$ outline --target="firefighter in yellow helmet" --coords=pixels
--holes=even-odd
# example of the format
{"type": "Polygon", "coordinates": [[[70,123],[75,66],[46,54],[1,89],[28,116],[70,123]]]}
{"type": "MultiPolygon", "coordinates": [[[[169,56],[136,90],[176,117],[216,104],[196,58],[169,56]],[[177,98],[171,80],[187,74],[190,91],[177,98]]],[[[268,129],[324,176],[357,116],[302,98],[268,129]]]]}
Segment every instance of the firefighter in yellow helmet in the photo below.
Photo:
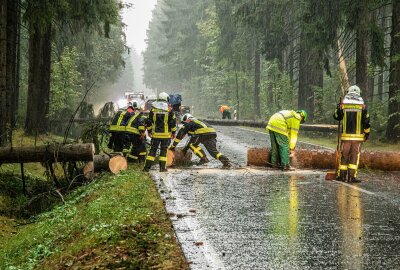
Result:
{"type": "Polygon", "coordinates": [[[291,170],[290,163],[290,157],[294,152],[297,141],[300,124],[307,120],[307,112],[303,110],[294,111],[290,110],[284,110],[274,114],[269,120],[268,124],[266,128],[269,131],[271,144],[271,163],[273,166],[280,167],[284,170],[291,170]]]}
{"type": "Polygon", "coordinates": [[[188,114],[183,115],[181,121],[182,119],[183,127],[179,131],[170,148],[170,150],[175,150],[175,148],[178,144],[187,134],[191,137],[188,145],[191,150],[200,158],[198,165],[201,165],[209,162],[209,161],[203,149],[199,145],[201,142],[213,158],[219,160],[223,164],[223,168],[228,168],[231,166],[228,158],[218,151],[216,145],[217,141],[217,137],[216,130],[212,127],[203,121],[198,120],[190,114],[186,113],[188,114]]]}
{"type": "Polygon", "coordinates": [[[152,108],[146,121],[147,130],[149,135],[152,139],[151,140],[151,146],[145,162],[144,171],[149,171],[155,159],[157,150],[160,147],[159,162],[160,168],[160,172],[166,172],[167,154],[167,150],[170,143],[171,139],[175,138],[176,126],[176,119],[175,115],[170,108],[168,103],[169,101],[169,95],[164,92],[159,94],[157,101],[152,103],[152,108]]]}
{"type": "Polygon", "coordinates": [[[355,85],[349,87],[347,93],[342,102],[338,104],[334,114],[334,120],[342,121],[341,136],[341,158],[338,170],[337,180],[341,181],[356,182],[362,182],[356,178],[359,163],[361,146],[363,142],[368,139],[370,132],[370,120],[367,108],[361,95],[361,91],[359,87],[355,85]]]}

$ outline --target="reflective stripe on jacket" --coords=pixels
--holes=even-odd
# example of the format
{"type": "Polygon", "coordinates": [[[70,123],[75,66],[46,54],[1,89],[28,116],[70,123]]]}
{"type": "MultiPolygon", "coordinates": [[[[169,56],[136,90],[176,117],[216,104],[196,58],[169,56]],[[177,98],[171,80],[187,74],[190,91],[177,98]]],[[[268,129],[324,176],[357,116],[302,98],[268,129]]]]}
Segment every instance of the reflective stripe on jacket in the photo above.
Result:
{"type": "Polygon", "coordinates": [[[127,123],[127,118],[130,117],[131,114],[126,111],[118,111],[112,120],[112,121],[109,127],[109,131],[125,131],[125,127],[127,123]]]}
{"type": "Polygon", "coordinates": [[[172,134],[176,133],[176,118],[173,112],[154,108],[150,111],[147,121],[148,121],[147,128],[147,130],[152,133],[152,138],[171,138],[172,134]]]}
{"type": "Polygon", "coordinates": [[[270,130],[286,136],[289,138],[290,149],[293,150],[295,147],[297,142],[299,127],[300,129],[301,115],[293,111],[288,110],[284,110],[274,114],[270,119],[266,128],[268,130],[270,130]]]}
{"type": "Polygon", "coordinates": [[[176,146],[182,139],[187,134],[197,136],[201,135],[205,135],[216,134],[216,130],[212,127],[206,123],[196,119],[193,119],[189,122],[185,122],[183,123],[183,127],[181,128],[180,129],[174,141],[174,146],[176,146]]]}
{"type": "Polygon", "coordinates": [[[364,141],[364,134],[370,133],[369,115],[365,104],[359,104],[343,103],[335,110],[334,119],[343,121],[341,131],[341,139],[345,140],[364,141]]]}
{"type": "Polygon", "coordinates": [[[139,135],[145,131],[145,121],[144,116],[142,112],[141,112],[132,116],[128,121],[128,123],[126,127],[126,132],[134,134],[139,134],[139,135]]]}

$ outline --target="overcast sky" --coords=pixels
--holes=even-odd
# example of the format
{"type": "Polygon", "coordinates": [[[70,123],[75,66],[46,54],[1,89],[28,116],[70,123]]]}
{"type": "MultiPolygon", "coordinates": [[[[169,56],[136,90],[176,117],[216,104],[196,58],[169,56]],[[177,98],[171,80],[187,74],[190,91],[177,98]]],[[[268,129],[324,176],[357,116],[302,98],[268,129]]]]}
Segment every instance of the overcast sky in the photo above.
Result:
{"type": "Polygon", "coordinates": [[[135,48],[139,54],[144,51],[146,46],[145,42],[146,36],[146,31],[148,28],[149,21],[151,20],[152,11],[154,8],[157,0],[126,0],[130,3],[133,3],[133,7],[129,9],[125,9],[123,15],[123,20],[125,24],[127,24],[126,34],[127,36],[127,45],[135,48]]]}

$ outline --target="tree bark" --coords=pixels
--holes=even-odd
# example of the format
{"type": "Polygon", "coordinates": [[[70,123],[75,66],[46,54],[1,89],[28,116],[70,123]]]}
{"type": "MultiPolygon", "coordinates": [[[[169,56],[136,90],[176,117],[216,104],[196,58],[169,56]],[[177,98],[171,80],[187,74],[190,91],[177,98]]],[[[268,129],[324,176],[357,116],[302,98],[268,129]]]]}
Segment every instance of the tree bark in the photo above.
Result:
{"type": "Polygon", "coordinates": [[[390,64],[389,87],[389,93],[388,116],[388,120],[387,127],[386,136],[389,141],[396,142],[400,142],[400,61],[399,57],[400,53],[400,3],[397,1],[393,1],[392,22],[391,40],[390,57],[390,64]]]}
{"type": "Polygon", "coordinates": [[[18,91],[17,86],[18,88],[17,63],[17,50],[19,46],[17,45],[18,33],[18,27],[19,29],[18,20],[18,14],[19,4],[17,0],[7,0],[7,63],[7,87],[11,93],[11,102],[10,106],[11,112],[11,127],[15,127],[16,111],[17,111],[16,102],[16,98],[18,91]]]}
{"type": "Polygon", "coordinates": [[[368,53],[369,37],[368,24],[370,20],[370,16],[367,4],[365,4],[360,6],[359,23],[357,27],[356,34],[356,83],[362,91],[364,100],[367,101],[371,98],[371,94],[370,90],[368,86],[368,69],[367,71],[368,63],[368,53]]]}
{"type": "Polygon", "coordinates": [[[0,147],[0,163],[21,163],[40,162],[47,163],[45,162],[74,161],[93,161],[95,149],[93,144],[73,144],[69,145],[53,145],[33,147],[0,147]]]}
{"type": "MultiPolygon", "coordinates": [[[[291,164],[296,168],[323,169],[335,169],[335,150],[312,150],[300,149],[296,150],[295,157],[291,159],[291,164]]],[[[400,153],[396,152],[370,151],[365,151],[361,153],[360,160],[360,168],[366,167],[370,169],[374,169],[388,171],[400,171],[400,153]]],[[[247,152],[247,165],[262,166],[268,166],[268,164],[270,153],[270,149],[264,148],[250,148],[247,152]]]]}
{"type": "Polygon", "coordinates": [[[254,113],[256,118],[260,118],[261,113],[260,110],[260,87],[261,67],[261,62],[260,57],[261,57],[259,41],[257,37],[255,40],[255,48],[254,52],[255,60],[255,67],[254,71],[255,71],[254,92],[254,101],[255,109],[254,113]]]}
{"type": "Polygon", "coordinates": [[[316,48],[311,48],[308,45],[304,35],[302,37],[300,51],[300,58],[299,81],[298,104],[298,108],[306,110],[308,114],[308,118],[312,121],[314,118],[314,88],[317,87],[323,88],[323,77],[322,58],[319,52],[316,48]]]}
{"type": "Polygon", "coordinates": [[[7,29],[8,10],[7,6],[8,2],[7,0],[0,0],[0,146],[4,146],[7,145],[11,142],[12,132],[11,128],[12,124],[12,89],[10,86],[8,81],[10,72],[8,64],[8,45],[9,45],[7,40],[9,32],[7,29]]]}
{"type": "Polygon", "coordinates": [[[29,49],[29,63],[28,86],[27,115],[25,125],[25,129],[26,133],[31,134],[44,133],[49,129],[48,118],[50,94],[50,79],[51,57],[51,26],[49,25],[46,30],[42,32],[37,26],[30,26],[29,49]]]}

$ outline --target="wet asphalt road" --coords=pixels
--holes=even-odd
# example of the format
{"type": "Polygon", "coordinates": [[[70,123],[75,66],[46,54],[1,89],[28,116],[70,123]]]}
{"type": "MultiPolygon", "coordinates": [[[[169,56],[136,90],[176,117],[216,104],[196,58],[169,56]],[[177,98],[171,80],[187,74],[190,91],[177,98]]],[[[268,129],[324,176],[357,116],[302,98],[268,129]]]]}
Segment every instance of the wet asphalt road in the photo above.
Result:
{"type": "MultiPolygon", "coordinates": [[[[159,190],[173,223],[178,238],[192,269],[400,269],[400,173],[362,172],[359,177],[366,181],[359,184],[349,184],[324,180],[325,172],[321,171],[299,170],[283,173],[278,170],[266,170],[251,168],[244,168],[247,147],[268,146],[267,135],[235,127],[217,127],[220,151],[236,162],[235,169],[221,171],[219,161],[213,161],[205,166],[195,166],[191,168],[175,169],[163,174],[154,173],[159,190]]],[[[300,147],[315,147],[303,143],[300,147]]]]}

